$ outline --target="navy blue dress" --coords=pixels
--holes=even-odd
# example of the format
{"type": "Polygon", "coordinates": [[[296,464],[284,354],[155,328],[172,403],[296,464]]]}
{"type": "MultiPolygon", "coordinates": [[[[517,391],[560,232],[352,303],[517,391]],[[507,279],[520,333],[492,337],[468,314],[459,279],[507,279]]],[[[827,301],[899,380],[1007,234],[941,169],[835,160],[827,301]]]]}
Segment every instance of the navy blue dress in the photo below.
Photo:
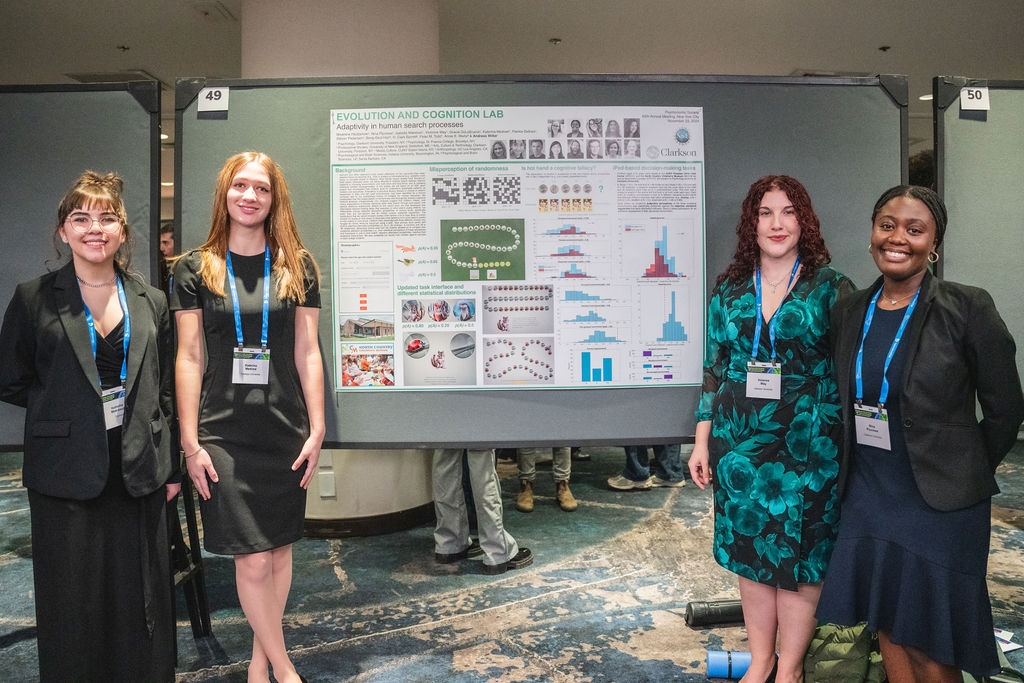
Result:
{"type": "MultiPolygon", "coordinates": [[[[916,647],[937,662],[957,667],[980,676],[998,670],[986,578],[991,506],[990,498],[966,508],[945,513],[932,508],[923,500],[914,479],[902,431],[898,389],[910,345],[901,343],[887,372],[890,388],[888,399],[891,451],[857,444],[842,501],[838,536],[816,612],[820,621],[848,625],[866,622],[870,630],[889,632],[894,643],[916,647]]],[[[906,309],[888,311],[876,308],[872,325],[864,344],[863,368],[864,400],[875,406],[880,393],[884,361],[906,309]]],[[[854,386],[847,387],[848,400],[853,400],[854,386]]]]}

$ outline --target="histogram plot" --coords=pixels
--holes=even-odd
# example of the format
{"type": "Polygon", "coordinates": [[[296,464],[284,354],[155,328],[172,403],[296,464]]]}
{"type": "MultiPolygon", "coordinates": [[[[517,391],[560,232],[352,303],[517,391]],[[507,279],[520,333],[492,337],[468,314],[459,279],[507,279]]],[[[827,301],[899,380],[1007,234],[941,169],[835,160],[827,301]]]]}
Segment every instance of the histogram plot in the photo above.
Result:
{"type": "Polygon", "coordinates": [[[546,279],[590,281],[595,280],[599,281],[609,279],[611,272],[611,263],[606,259],[591,259],[583,258],[571,259],[567,258],[561,259],[555,258],[545,259],[537,258],[536,263],[537,278],[546,279]]]}
{"type": "Polygon", "coordinates": [[[595,303],[587,305],[560,304],[559,311],[558,342],[568,344],[612,344],[633,343],[636,332],[633,328],[633,307],[621,302],[609,304],[595,303]]]}
{"type": "Polygon", "coordinates": [[[631,305],[633,301],[632,287],[625,285],[617,285],[597,283],[571,283],[560,287],[559,301],[562,306],[571,305],[608,305],[617,304],[631,305]]]}
{"type": "Polygon", "coordinates": [[[652,262],[645,269],[643,277],[648,278],[676,278],[680,276],[676,271],[676,258],[669,256],[668,237],[668,229],[667,225],[663,225],[661,239],[656,241],[652,262]]]}
{"type": "Polygon", "coordinates": [[[579,257],[588,256],[588,254],[584,253],[582,245],[578,244],[569,244],[557,247],[555,251],[549,254],[549,256],[558,257],[579,257]]]}
{"type": "Polygon", "coordinates": [[[593,310],[589,310],[585,313],[578,313],[573,317],[564,319],[563,323],[605,323],[608,319],[604,317],[600,314],[593,310]]]}
{"type": "Polygon", "coordinates": [[[601,232],[595,232],[590,224],[560,224],[535,236],[532,241],[533,266],[536,277],[557,279],[606,280],[611,276],[613,260],[612,256],[614,243],[609,237],[607,227],[601,232]]]}
{"type": "Polygon", "coordinates": [[[582,343],[595,343],[599,344],[616,343],[625,343],[627,339],[619,336],[615,331],[602,328],[597,328],[586,332],[586,336],[579,341],[582,343]]]}
{"type": "Polygon", "coordinates": [[[689,290],[688,286],[675,283],[658,285],[640,286],[641,307],[645,314],[640,319],[640,336],[644,344],[666,343],[681,343],[691,341],[691,336],[688,330],[692,327],[688,302],[689,290]]]}
{"type": "Polygon", "coordinates": [[[578,225],[575,223],[564,223],[560,226],[546,230],[541,234],[546,235],[565,236],[580,235],[584,235],[589,234],[583,226],[578,225]]]}
{"type": "Polygon", "coordinates": [[[563,323],[559,327],[556,337],[559,345],[572,345],[605,344],[617,346],[627,346],[636,342],[635,333],[629,324],[610,320],[604,322],[563,323]]]}
{"type": "Polygon", "coordinates": [[[684,280],[694,278],[699,272],[695,258],[697,233],[690,226],[688,221],[676,221],[652,220],[647,222],[627,223],[622,225],[620,236],[622,242],[621,259],[622,276],[647,280],[684,280]]]}
{"type": "Polygon", "coordinates": [[[603,300],[601,296],[596,294],[591,294],[585,291],[570,288],[565,290],[561,301],[569,303],[590,302],[598,302],[603,300]]]}
{"type": "Polygon", "coordinates": [[[662,325],[662,337],[659,337],[658,341],[669,342],[684,342],[688,340],[683,324],[677,319],[676,312],[676,301],[677,291],[671,291],[671,309],[668,318],[662,325]]]}

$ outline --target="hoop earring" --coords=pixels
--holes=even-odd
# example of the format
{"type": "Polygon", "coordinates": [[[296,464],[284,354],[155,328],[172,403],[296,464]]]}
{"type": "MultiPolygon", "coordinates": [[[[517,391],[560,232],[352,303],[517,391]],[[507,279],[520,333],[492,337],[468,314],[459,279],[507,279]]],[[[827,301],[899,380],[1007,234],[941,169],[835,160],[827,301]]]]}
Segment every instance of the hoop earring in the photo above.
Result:
{"type": "Polygon", "coordinates": [[[936,263],[939,259],[939,254],[935,251],[931,251],[928,256],[927,259],[929,263],[936,263]]]}

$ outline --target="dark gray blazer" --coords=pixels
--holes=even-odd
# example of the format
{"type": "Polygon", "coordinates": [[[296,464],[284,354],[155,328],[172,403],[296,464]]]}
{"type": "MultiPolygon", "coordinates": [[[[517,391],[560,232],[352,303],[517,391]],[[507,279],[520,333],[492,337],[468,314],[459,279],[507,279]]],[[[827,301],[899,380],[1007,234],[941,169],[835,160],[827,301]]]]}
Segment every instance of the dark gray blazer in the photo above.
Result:
{"type": "MultiPolygon", "coordinates": [[[[1024,415],[1024,399],[1015,361],[1015,345],[989,294],[983,289],[937,279],[928,272],[923,280],[917,306],[901,344],[911,346],[902,378],[891,386],[899,389],[902,423],[893,427],[903,431],[916,484],[926,503],[939,510],[948,511],[967,507],[999,492],[993,472],[1014,443],[1024,415]],[[978,422],[975,410],[979,403],[984,417],[978,422]]],[[[855,441],[850,386],[866,308],[881,284],[881,277],[872,286],[838,301],[832,311],[832,337],[837,379],[846,424],[839,485],[842,494],[855,441]]]]}
{"type": "MultiPolygon", "coordinates": [[[[72,262],[60,269],[18,286],[6,312],[0,337],[0,400],[26,408],[23,477],[25,486],[49,496],[86,500],[101,494],[109,473],[108,447],[97,372],[84,313],[84,307],[72,262]]],[[[170,481],[178,481],[177,453],[172,453],[172,436],[169,426],[173,405],[173,363],[171,330],[166,297],[135,275],[121,273],[132,327],[127,361],[126,402],[122,434],[122,465],[125,487],[134,496],[147,495],[170,481]]]]}

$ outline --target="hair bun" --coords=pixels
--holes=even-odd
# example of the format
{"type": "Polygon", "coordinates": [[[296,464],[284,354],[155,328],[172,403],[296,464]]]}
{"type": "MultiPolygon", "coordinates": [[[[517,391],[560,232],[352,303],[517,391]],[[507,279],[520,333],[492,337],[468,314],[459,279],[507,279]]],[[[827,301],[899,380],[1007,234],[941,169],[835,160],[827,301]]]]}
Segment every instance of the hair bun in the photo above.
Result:
{"type": "Polygon", "coordinates": [[[92,185],[98,187],[106,188],[116,195],[123,194],[124,181],[118,173],[110,172],[105,174],[101,174],[91,170],[87,170],[82,175],[80,179],[80,184],[84,186],[92,185]]]}

